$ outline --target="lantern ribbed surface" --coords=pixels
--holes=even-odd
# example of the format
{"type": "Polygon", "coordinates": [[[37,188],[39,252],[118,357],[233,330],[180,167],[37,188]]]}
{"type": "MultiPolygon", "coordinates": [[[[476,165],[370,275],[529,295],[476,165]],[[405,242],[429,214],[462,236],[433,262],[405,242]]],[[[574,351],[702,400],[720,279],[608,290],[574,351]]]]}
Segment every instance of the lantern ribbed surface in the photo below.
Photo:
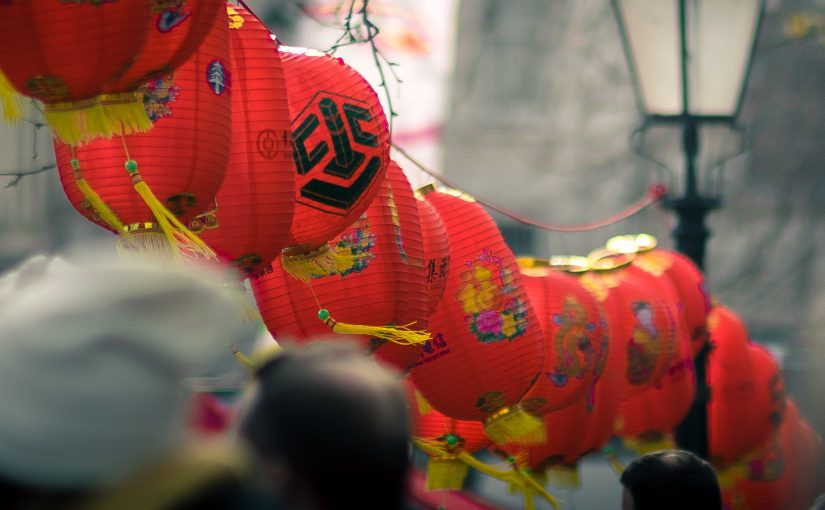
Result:
{"type": "Polygon", "coordinates": [[[284,246],[291,227],[294,210],[294,191],[295,173],[289,137],[289,110],[284,73],[276,43],[272,40],[269,30],[249,12],[239,6],[227,5],[230,22],[231,62],[233,83],[232,98],[232,144],[226,176],[217,196],[214,210],[195,220],[194,230],[202,230],[201,237],[224,261],[240,269],[243,276],[260,274],[269,268],[284,246]]]}
{"type": "Polygon", "coordinates": [[[638,253],[632,264],[658,277],[665,277],[673,287],[676,292],[678,300],[678,306],[684,321],[684,327],[689,336],[691,343],[691,349],[694,356],[701,350],[707,339],[707,317],[710,310],[710,302],[704,285],[704,276],[697,266],[686,257],[676,252],[658,249],[638,253]]]}
{"type": "Polygon", "coordinates": [[[439,214],[446,228],[451,251],[449,274],[443,297],[437,309],[430,317],[430,328],[433,338],[430,348],[425,347],[411,374],[416,386],[435,409],[452,418],[464,420],[483,420],[518,403],[539,374],[543,363],[544,349],[540,326],[524,289],[516,260],[490,216],[477,204],[463,197],[441,192],[431,192],[423,195],[439,214]]]}
{"type": "MultiPolygon", "coordinates": [[[[365,256],[345,275],[331,275],[312,279],[310,285],[293,277],[278,264],[274,264],[271,272],[254,280],[252,284],[258,306],[267,328],[279,342],[295,341],[301,343],[335,336],[330,328],[318,319],[319,305],[328,310],[332,318],[345,323],[376,326],[402,325],[402,319],[411,319],[399,315],[411,313],[409,306],[400,307],[399,296],[413,291],[409,268],[401,253],[401,244],[406,248],[408,243],[403,231],[398,231],[398,218],[393,216],[393,188],[389,179],[385,179],[375,200],[362,217],[330,243],[365,256]]],[[[376,353],[375,357],[403,371],[414,360],[421,346],[393,346],[380,340],[360,335],[341,335],[341,341],[355,340],[376,353]],[[381,357],[387,348],[388,358],[381,357]]],[[[425,311],[426,291],[422,283],[418,288],[420,308],[425,311]]]]}
{"type": "Polygon", "coordinates": [[[626,342],[628,366],[626,373],[625,397],[620,412],[620,425],[617,432],[620,436],[644,443],[656,443],[664,438],[681,422],[693,402],[695,391],[693,368],[689,341],[678,308],[678,298],[670,283],[635,266],[619,269],[617,302],[623,342],[626,342]]]}
{"type": "Polygon", "coordinates": [[[760,406],[757,400],[756,382],[750,354],[748,332],[739,317],[731,310],[721,305],[715,305],[708,316],[708,327],[712,349],[708,355],[707,382],[711,392],[708,407],[708,435],[709,455],[716,466],[727,466],[738,460],[765,440],[771,429],[768,413],[760,420],[756,414],[760,406]]]}
{"type": "Polygon", "coordinates": [[[281,56],[286,77],[290,111],[293,153],[297,172],[295,184],[295,213],[288,245],[293,252],[304,253],[322,245],[349,227],[369,205],[377,193],[389,165],[389,136],[388,123],[376,93],[364,78],[340,59],[311,50],[281,47],[281,56]]]}
{"type": "MultiPolygon", "coordinates": [[[[127,101],[127,97],[117,95],[134,91],[150,80],[164,77],[187,61],[200,46],[223,9],[223,0],[191,0],[184,2],[161,2],[154,0],[60,2],[49,0],[10,0],[0,4],[0,69],[19,92],[45,102],[47,120],[53,107],[64,114],[90,108],[89,99],[111,103],[114,107],[127,101]]],[[[79,125],[79,129],[86,132],[76,139],[69,136],[69,143],[87,141],[99,135],[91,125],[79,125]]],[[[129,115],[119,120],[126,124],[127,133],[131,132],[129,115]]],[[[129,100],[137,107],[140,99],[132,95],[129,100]]]]}
{"type": "Polygon", "coordinates": [[[521,269],[523,284],[542,329],[545,349],[545,362],[541,375],[522,401],[522,408],[538,416],[570,406],[591,390],[601,374],[596,370],[604,367],[604,359],[607,354],[608,342],[606,326],[597,300],[584,288],[576,277],[545,267],[534,267],[521,269]]]}
{"type": "Polygon", "coordinates": [[[816,497],[824,488],[821,479],[823,456],[823,448],[821,440],[800,415],[796,405],[789,399],[785,402],[786,411],[778,433],[766,441],[749,459],[730,482],[722,484],[723,501],[729,508],[755,510],[807,510],[812,506],[816,497]]]}
{"type": "MultiPolygon", "coordinates": [[[[135,190],[130,173],[123,167],[129,158],[137,163],[141,177],[167,209],[184,223],[213,206],[215,196],[224,178],[230,153],[231,122],[228,20],[225,9],[222,15],[215,17],[212,30],[196,53],[176,71],[146,84],[141,90],[144,106],[155,127],[152,131],[109,140],[99,139],[74,150],[84,179],[125,225],[156,222],[153,213],[135,190]]],[[[72,205],[89,220],[107,228],[76,185],[71,150],[67,145],[54,141],[58,166],[63,188],[72,205]]]]}
{"type": "Polygon", "coordinates": [[[445,227],[439,215],[427,201],[422,199],[417,200],[424,250],[426,272],[425,276],[428,298],[428,313],[433,313],[437,308],[443,296],[447,278],[449,273],[450,249],[445,227]]]}

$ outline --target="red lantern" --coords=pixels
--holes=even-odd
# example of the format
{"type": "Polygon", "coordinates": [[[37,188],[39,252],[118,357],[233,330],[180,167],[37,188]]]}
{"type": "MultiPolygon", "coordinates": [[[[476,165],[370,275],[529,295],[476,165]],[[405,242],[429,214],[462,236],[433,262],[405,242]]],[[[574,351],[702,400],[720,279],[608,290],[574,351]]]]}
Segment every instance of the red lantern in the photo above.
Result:
{"type": "MultiPolygon", "coordinates": [[[[426,280],[428,295],[428,310],[431,315],[436,309],[443,296],[446,282],[449,271],[450,249],[445,227],[439,215],[427,201],[422,198],[417,200],[423,243],[426,266],[426,280]]],[[[427,192],[436,189],[431,184],[419,191],[427,192]]]]}
{"type": "Polygon", "coordinates": [[[684,321],[684,326],[690,338],[692,352],[694,356],[703,348],[707,340],[707,317],[710,310],[710,302],[704,284],[704,277],[700,269],[690,260],[677,252],[660,249],[656,249],[657,241],[654,237],[646,234],[640,234],[636,236],[621,236],[611,239],[606,245],[608,250],[616,250],[626,253],[638,253],[632,264],[660,278],[665,277],[675,289],[678,300],[678,306],[684,321]]]}
{"type": "Polygon", "coordinates": [[[280,253],[289,234],[294,210],[294,165],[289,144],[289,111],[284,74],[276,44],[267,28],[243,7],[227,5],[230,18],[231,61],[233,73],[232,110],[232,145],[227,173],[216,199],[215,209],[195,219],[190,226],[224,261],[238,268],[246,275],[257,275],[266,270],[280,253]]]}
{"type": "Polygon", "coordinates": [[[765,409],[757,400],[770,397],[764,392],[757,392],[755,376],[751,361],[748,333],[744,325],[734,312],[724,306],[715,305],[709,314],[708,326],[712,348],[708,358],[707,382],[711,390],[708,408],[708,436],[710,456],[716,466],[722,468],[729,466],[767,440],[772,429],[769,415],[759,416],[758,412],[765,409]]]}
{"type": "MultiPolygon", "coordinates": [[[[334,275],[313,279],[310,285],[296,279],[276,264],[271,272],[253,281],[252,286],[264,321],[272,335],[279,340],[306,342],[330,333],[329,327],[319,320],[319,305],[329,310],[335,318],[343,323],[365,324],[378,326],[407,324],[413,321],[426,321],[426,290],[423,284],[423,267],[412,267],[407,248],[420,252],[422,247],[412,247],[404,233],[404,224],[400,223],[400,214],[391,180],[387,179],[378,196],[362,218],[336,240],[337,246],[365,256],[360,257],[361,263],[348,274],[334,275]],[[401,298],[409,298],[410,304],[401,306],[401,298]],[[416,285],[411,284],[415,279],[420,279],[416,285]]],[[[404,371],[416,358],[421,345],[396,346],[372,337],[367,333],[356,337],[360,342],[374,350],[376,358],[404,371]]],[[[407,183],[407,199],[415,200],[407,183]]],[[[399,185],[398,201],[405,194],[399,185]]],[[[414,207],[413,203],[403,209],[414,207]]]]}
{"type": "Polygon", "coordinates": [[[137,244],[146,250],[158,243],[159,249],[168,250],[169,246],[157,241],[157,231],[162,230],[170,244],[177,246],[181,241],[196,247],[203,245],[187,231],[184,223],[211,207],[225,174],[230,150],[231,106],[229,80],[229,38],[228,19],[225,12],[214,19],[212,30],[196,54],[175,72],[146,84],[141,90],[143,104],[155,127],[151,132],[109,140],[100,139],[75,149],[55,141],[58,167],[64,190],[74,207],[90,221],[120,234],[127,230],[146,234],[121,236],[121,245],[131,249],[137,244]],[[215,81],[214,73],[222,73],[224,78],[220,84],[215,81]]]}
{"type": "Polygon", "coordinates": [[[538,416],[557,411],[571,405],[593,389],[593,385],[601,374],[598,369],[603,369],[608,346],[607,330],[598,301],[585,289],[577,278],[560,271],[546,267],[547,262],[533,259],[520,259],[524,287],[539,320],[544,339],[545,353],[545,364],[541,375],[522,401],[522,408],[538,416]]]}
{"type": "MultiPolygon", "coordinates": [[[[69,144],[78,144],[98,137],[146,131],[153,127],[143,108],[143,94],[137,90],[150,80],[163,79],[190,58],[201,44],[223,9],[223,0],[135,0],[124,2],[105,0],[80,0],[56,2],[51,0],[8,0],[0,3],[0,68],[17,91],[45,102],[45,116],[57,136],[69,144]]],[[[206,79],[224,80],[222,72],[208,68],[200,71],[206,79]]],[[[213,81],[214,87],[226,87],[221,81],[213,81]]]]}
{"type": "Polygon", "coordinates": [[[514,407],[534,382],[542,366],[544,351],[540,326],[524,290],[516,261],[489,215],[468,197],[439,192],[430,192],[423,195],[439,214],[446,228],[451,250],[450,267],[444,296],[437,311],[430,316],[430,329],[434,338],[425,347],[412,373],[414,383],[435,409],[452,418],[464,420],[487,420],[487,433],[496,443],[539,431],[540,423],[514,407]]]}
{"type": "Polygon", "coordinates": [[[667,435],[684,417],[693,401],[695,389],[689,340],[679,319],[675,293],[668,283],[636,267],[627,265],[635,255],[606,254],[594,263],[597,270],[587,275],[589,285],[604,298],[608,312],[619,325],[620,335],[617,340],[627,346],[627,363],[625,397],[621,410],[617,431],[636,450],[647,451],[671,445],[667,435]]]}
{"type": "Polygon", "coordinates": [[[431,442],[447,453],[439,457],[431,457],[428,462],[427,475],[427,490],[445,489],[460,490],[468,472],[467,465],[458,459],[458,453],[463,452],[473,454],[489,446],[490,441],[481,422],[456,420],[443,415],[431,407],[410,381],[409,386],[409,407],[413,425],[413,437],[418,441],[431,442]]]}
{"type": "Polygon", "coordinates": [[[760,451],[745,463],[744,470],[731,480],[722,480],[723,501],[731,510],[806,510],[811,507],[818,492],[815,477],[821,474],[813,471],[816,466],[811,463],[818,455],[822,456],[822,445],[816,436],[811,434],[810,428],[805,424],[793,402],[788,400],[785,406],[787,411],[776,437],[770,439],[760,451]]]}
{"type": "Polygon", "coordinates": [[[364,78],[340,59],[311,50],[280,47],[290,104],[293,154],[296,167],[295,212],[290,235],[282,262],[288,270],[303,280],[336,272],[348,272],[356,262],[350,257],[338,261],[326,243],[356,221],[378,192],[389,164],[389,133],[387,121],[376,94],[364,78]]]}

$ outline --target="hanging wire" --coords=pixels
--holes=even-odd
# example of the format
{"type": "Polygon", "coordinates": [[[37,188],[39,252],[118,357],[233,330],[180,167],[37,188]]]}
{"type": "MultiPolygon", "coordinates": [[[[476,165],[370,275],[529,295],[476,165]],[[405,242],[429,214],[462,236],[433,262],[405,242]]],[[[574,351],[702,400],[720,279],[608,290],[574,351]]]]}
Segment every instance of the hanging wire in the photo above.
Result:
{"type": "MultiPolygon", "coordinates": [[[[649,206],[659,202],[668,192],[667,186],[657,183],[650,186],[644,196],[638,201],[621,211],[604,219],[599,221],[575,225],[563,225],[540,222],[519,214],[493,202],[474,196],[475,200],[486,207],[522,224],[547,231],[572,233],[590,231],[605,227],[632,216],[649,206]]],[[[395,144],[391,146],[418,169],[451,188],[464,192],[456,183],[428,168],[402,148],[395,144]]]]}

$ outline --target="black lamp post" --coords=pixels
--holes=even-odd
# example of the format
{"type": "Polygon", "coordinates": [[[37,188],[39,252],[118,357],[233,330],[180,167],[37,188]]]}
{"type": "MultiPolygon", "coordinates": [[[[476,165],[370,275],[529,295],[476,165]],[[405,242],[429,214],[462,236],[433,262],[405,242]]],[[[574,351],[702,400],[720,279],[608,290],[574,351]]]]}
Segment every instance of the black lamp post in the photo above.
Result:
{"type": "MultiPolygon", "coordinates": [[[[721,206],[721,197],[703,193],[697,176],[696,159],[700,149],[700,129],[703,124],[726,124],[733,127],[739,112],[764,6],[764,0],[612,0],[622,40],[633,78],[638,103],[646,124],[676,124],[682,127],[682,144],[685,162],[684,185],[681,196],[668,196],[663,204],[677,215],[678,223],[673,233],[677,249],[692,259],[700,268],[704,268],[706,243],[710,233],[704,221],[709,212],[721,206]]],[[[686,418],[676,431],[677,445],[708,459],[707,422],[707,405],[709,393],[705,377],[708,345],[694,359],[697,384],[696,399],[686,418]]]]}

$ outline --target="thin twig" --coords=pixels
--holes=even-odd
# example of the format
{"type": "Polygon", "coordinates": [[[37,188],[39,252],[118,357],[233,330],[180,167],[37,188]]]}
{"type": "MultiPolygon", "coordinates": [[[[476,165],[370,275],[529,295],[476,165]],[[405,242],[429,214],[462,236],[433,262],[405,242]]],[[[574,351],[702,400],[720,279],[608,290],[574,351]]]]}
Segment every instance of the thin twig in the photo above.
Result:
{"type": "Polygon", "coordinates": [[[56,168],[55,164],[49,164],[36,169],[24,172],[16,171],[0,172],[0,177],[15,177],[10,182],[6,183],[4,187],[7,188],[15,187],[20,181],[24,177],[41,173],[46,172],[52,170],[56,168]]]}
{"type": "MultiPolygon", "coordinates": [[[[397,63],[389,59],[377,46],[376,39],[380,32],[379,28],[369,17],[369,0],[349,0],[349,6],[345,17],[340,25],[342,32],[335,42],[328,48],[327,53],[334,54],[340,48],[360,44],[369,44],[375,66],[378,72],[380,80],[378,87],[383,89],[388,112],[387,116],[390,134],[392,134],[393,122],[398,115],[394,108],[392,96],[387,78],[387,68],[397,86],[403,83],[396,71],[397,63]]],[[[302,3],[298,3],[299,8],[309,15],[314,20],[320,22],[302,3]]]]}

